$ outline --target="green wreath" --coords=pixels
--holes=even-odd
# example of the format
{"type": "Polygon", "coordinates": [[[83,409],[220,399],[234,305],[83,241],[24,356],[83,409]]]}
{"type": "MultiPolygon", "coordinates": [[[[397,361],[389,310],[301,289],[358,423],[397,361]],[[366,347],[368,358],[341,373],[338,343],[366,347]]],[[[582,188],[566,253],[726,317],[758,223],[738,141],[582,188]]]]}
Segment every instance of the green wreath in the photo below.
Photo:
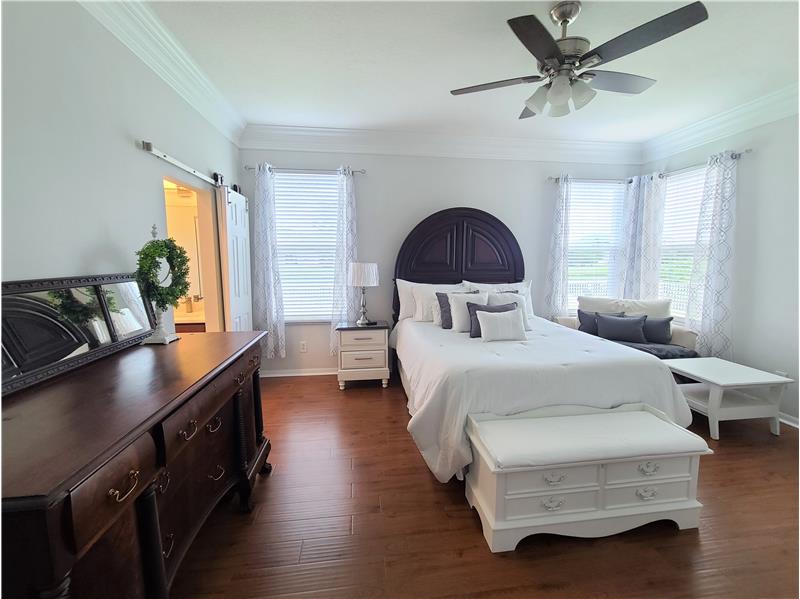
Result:
{"type": "Polygon", "coordinates": [[[154,303],[159,310],[164,311],[170,306],[177,307],[179,299],[187,294],[190,284],[188,280],[189,270],[189,258],[185,250],[171,238],[159,240],[154,239],[146,243],[141,250],[136,252],[138,259],[136,276],[148,299],[154,303]],[[161,259],[165,260],[169,268],[170,285],[163,287],[159,279],[160,263],[161,259]]]}

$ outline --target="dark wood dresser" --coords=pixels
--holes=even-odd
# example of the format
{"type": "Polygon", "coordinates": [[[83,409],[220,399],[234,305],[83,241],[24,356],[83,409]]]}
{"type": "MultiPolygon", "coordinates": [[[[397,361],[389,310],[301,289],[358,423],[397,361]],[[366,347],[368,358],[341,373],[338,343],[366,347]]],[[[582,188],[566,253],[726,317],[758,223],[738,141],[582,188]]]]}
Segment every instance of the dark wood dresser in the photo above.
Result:
{"type": "Polygon", "coordinates": [[[250,510],[250,495],[257,473],[268,474],[269,440],[264,437],[259,380],[261,332],[185,334],[173,344],[141,346],[110,356],[47,382],[3,398],[3,475],[3,598],[165,598],[178,566],[205,519],[224,496],[236,491],[242,509],[250,510]]]}

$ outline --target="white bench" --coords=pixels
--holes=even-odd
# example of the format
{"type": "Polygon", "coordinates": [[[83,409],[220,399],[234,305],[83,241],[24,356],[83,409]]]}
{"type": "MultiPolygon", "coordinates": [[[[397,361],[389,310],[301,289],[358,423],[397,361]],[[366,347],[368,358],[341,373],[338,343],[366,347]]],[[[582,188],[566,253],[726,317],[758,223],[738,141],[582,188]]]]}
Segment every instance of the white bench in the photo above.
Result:
{"type": "Polygon", "coordinates": [[[470,415],[467,429],[473,450],[473,459],[466,476],[466,498],[480,516],[485,537],[492,552],[512,551],[523,537],[538,533],[550,533],[580,537],[600,537],[614,534],[658,520],[673,520],[680,529],[697,527],[701,505],[696,499],[700,455],[712,453],[702,438],[671,422],[661,413],[643,406],[632,408],[624,406],[615,410],[576,415],[533,418],[501,418],[490,415],[470,415]]]}

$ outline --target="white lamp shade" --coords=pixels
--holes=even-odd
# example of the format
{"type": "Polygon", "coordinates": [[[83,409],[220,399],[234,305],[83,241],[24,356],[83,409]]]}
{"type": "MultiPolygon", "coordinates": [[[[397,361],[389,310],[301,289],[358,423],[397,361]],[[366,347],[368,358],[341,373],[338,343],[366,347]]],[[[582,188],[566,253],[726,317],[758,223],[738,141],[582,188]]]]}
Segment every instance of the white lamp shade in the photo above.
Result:
{"type": "Polygon", "coordinates": [[[356,262],[348,264],[348,285],[355,287],[377,287],[379,284],[378,265],[375,263],[361,263],[356,262]]]}
{"type": "Polygon", "coordinates": [[[549,86],[545,85],[538,88],[536,91],[525,103],[529,110],[530,110],[536,114],[543,114],[547,101],[549,86]]]}
{"type": "Polygon", "coordinates": [[[560,105],[551,105],[548,115],[552,117],[560,117],[568,115],[570,112],[570,108],[568,103],[560,105]]]}
{"type": "Polygon", "coordinates": [[[585,82],[577,78],[572,84],[572,99],[576,110],[579,110],[589,103],[598,93],[585,82]]]}

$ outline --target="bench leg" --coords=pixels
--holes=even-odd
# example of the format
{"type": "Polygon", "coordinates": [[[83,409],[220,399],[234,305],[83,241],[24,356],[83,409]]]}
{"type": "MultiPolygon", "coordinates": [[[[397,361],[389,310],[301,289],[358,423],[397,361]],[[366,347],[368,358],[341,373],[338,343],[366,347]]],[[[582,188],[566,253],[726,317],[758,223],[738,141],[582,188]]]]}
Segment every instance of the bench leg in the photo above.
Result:
{"type": "Polygon", "coordinates": [[[780,435],[780,406],[785,385],[776,385],[769,388],[769,398],[774,407],[774,416],[770,420],[770,429],[772,434],[777,436],[780,435]]]}
{"type": "Polygon", "coordinates": [[[719,423],[718,416],[723,394],[723,389],[711,384],[709,392],[708,414],[710,435],[712,439],[719,440],[719,423]]]}

